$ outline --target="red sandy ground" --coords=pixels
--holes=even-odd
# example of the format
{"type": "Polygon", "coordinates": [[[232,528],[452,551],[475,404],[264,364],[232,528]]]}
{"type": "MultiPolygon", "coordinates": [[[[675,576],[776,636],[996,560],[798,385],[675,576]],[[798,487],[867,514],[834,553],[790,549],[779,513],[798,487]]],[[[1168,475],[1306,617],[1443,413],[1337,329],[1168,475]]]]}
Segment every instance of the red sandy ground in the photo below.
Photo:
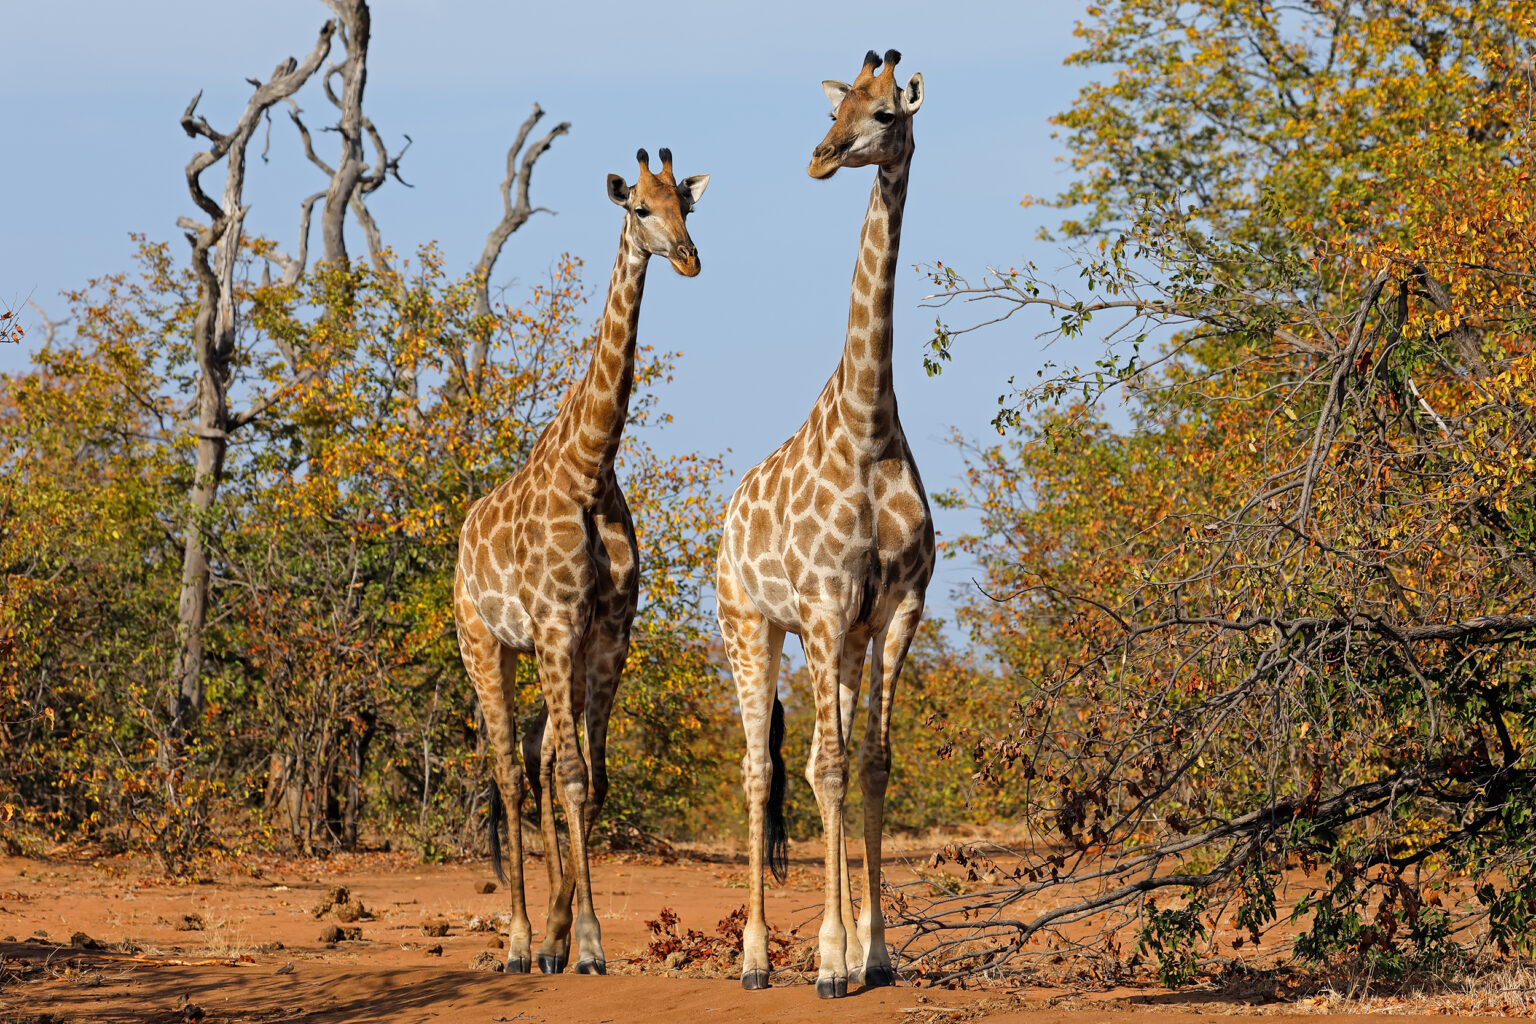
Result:
{"type": "MultiPolygon", "coordinates": [[[[595,894],[611,975],[510,976],[470,968],[488,949],[498,962],[506,955],[495,932],[471,931],[472,920],[507,910],[505,888],[483,895],[478,888],[492,877],[486,863],[423,865],[403,855],[362,854],[317,861],[263,861],[210,883],[169,883],[141,864],[121,859],[0,860],[0,959],[10,982],[0,989],[0,1022],[307,1022],[456,1022],[709,1024],[713,1022],[826,1020],[915,1024],[980,1020],[1003,1022],[1175,1021],[1218,1014],[1312,1015],[1330,1009],[1318,1000],[1250,1006],[1239,997],[1170,993],[1153,988],[1086,994],[1060,988],[948,991],[906,986],[857,991],[838,1003],[822,1002],[800,975],[780,973],[769,991],[743,992],[731,965],[671,970],[639,959],[651,937],[644,922],[670,906],[686,927],[714,935],[716,922],[745,902],[744,869],[735,857],[676,859],[599,857],[593,867],[595,894]],[[362,938],[328,945],[319,936],[335,917],[315,918],[312,908],[331,887],[344,885],[373,917],[357,922],[362,938]],[[70,949],[75,932],[138,952],[70,949]],[[191,913],[202,918],[203,931],[177,931],[172,925],[191,913]],[[448,920],[448,935],[428,938],[422,924],[448,920]]],[[[814,936],[820,899],[819,855],[801,846],[787,886],[769,889],[768,911],[771,924],[814,936]]],[[[538,946],[546,890],[542,862],[529,861],[528,892],[538,946]]],[[[892,875],[911,878],[898,853],[892,875]]]]}

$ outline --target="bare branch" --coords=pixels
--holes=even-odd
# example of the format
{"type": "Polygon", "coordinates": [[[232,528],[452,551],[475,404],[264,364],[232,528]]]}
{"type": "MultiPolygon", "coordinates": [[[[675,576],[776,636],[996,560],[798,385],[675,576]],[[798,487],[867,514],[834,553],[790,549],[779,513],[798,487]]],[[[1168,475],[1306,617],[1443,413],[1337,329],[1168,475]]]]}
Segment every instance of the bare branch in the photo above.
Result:
{"type": "Polygon", "coordinates": [[[29,298],[26,303],[38,314],[43,327],[43,336],[44,344],[50,346],[55,342],[56,335],[58,328],[68,324],[72,318],[67,317],[61,320],[53,321],[39,305],[29,298]]]}
{"type": "MultiPolygon", "coordinates": [[[[312,194],[301,203],[301,215],[296,256],[290,257],[283,253],[275,250],[265,255],[266,259],[279,265],[283,272],[282,285],[289,287],[297,284],[306,269],[310,228],[314,205],[326,195],[323,191],[312,194]]],[[[292,369],[297,369],[291,349],[279,340],[292,369]]]]}
{"type": "Polygon", "coordinates": [[[327,93],[340,108],[341,116],[337,126],[342,142],[342,152],[327,189],[321,219],[321,228],[324,257],[328,263],[341,268],[348,262],[344,233],[345,214],[364,171],[362,139],[362,105],[366,80],[366,61],[371,32],[371,15],[364,0],[325,0],[336,15],[346,50],[346,57],[339,68],[329,69],[324,79],[327,93]],[[333,71],[342,75],[342,96],[338,100],[330,89],[328,79],[333,71]]]}
{"type": "MultiPolygon", "coordinates": [[[[531,176],[536,162],[549,148],[556,137],[569,133],[570,122],[562,122],[528,146],[518,167],[518,154],[545,113],[536,102],[529,115],[521,125],[508,151],[506,175],[502,183],[503,216],[488,235],[483,251],[474,268],[478,284],[474,314],[478,318],[490,317],[489,277],[508,238],[536,212],[544,209],[533,207],[530,200],[531,176]]],[[[489,348],[489,329],[477,333],[468,362],[467,379],[474,387],[478,387],[489,348]]]]}

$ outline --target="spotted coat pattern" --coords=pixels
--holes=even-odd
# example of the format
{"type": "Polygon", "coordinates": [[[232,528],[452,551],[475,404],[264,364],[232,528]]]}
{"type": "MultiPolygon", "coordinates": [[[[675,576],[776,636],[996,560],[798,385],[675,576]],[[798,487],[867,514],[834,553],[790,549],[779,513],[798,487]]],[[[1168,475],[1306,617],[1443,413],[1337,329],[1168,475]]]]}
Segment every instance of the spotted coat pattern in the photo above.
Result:
{"type": "Polygon", "coordinates": [[[921,75],[902,87],[894,78],[895,50],[883,62],[871,52],[854,84],[823,83],[836,108],[832,130],[813,155],[809,173],[821,179],[841,167],[878,166],[860,238],[845,344],[840,362],[799,431],[743,477],[729,504],[717,568],[718,617],[738,691],[747,747],[743,770],[751,833],[749,920],[744,935],[742,978],[746,988],[765,987],[769,970],[762,886],[765,811],[771,779],[769,733],[784,634],[800,636],[815,690],[816,726],[806,774],[821,809],[827,852],[818,993],[842,996],[849,980],[878,986],[893,980],[878,899],[884,800],[891,761],[890,722],[895,684],[920,618],[935,559],[935,542],[928,502],[899,420],[892,378],[892,302],[902,218],[913,151],[911,120],[922,99],[921,75]],[[855,922],[842,824],[853,716],[867,655],[872,684],[859,768],[864,803],[866,898],[855,922]]]}
{"type": "Polygon", "coordinates": [[[695,276],[701,267],[684,220],[708,183],[707,174],[675,182],[668,150],[662,150],[662,172],[652,175],[642,149],[639,181],[631,187],[615,174],[608,177],[609,196],[627,211],[597,342],[586,374],[571,387],[519,471],[469,508],[461,533],[455,580],[454,609],[461,654],[479,701],[499,788],[512,812],[509,833],[512,905],[507,970],[525,972],[531,968],[531,930],[525,903],[518,808],[524,791],[523,767],[517,758],[516,669],[520,656],[535,655],[548,726],[540,715],[531,734],[542,777],[542,823],[551,890],[547,931],[538,959],[542,970],[557,972],[566,965],[571,937],[577,942],[579,972],[605,973],[605,958],[592,902],[587,839],[607,793],[606,748],[608,722],[627,651],[639,590],[637,542],[631,516],[614,470],[634,379],[638,317],[650,255],[664,255],[681,275],[695,276]],[[552,804],[558,796],[570,824],[569,861],[562,867],[552,804]],[[584,718],[586,755],[578,742],[577,723],[584,718]]]}

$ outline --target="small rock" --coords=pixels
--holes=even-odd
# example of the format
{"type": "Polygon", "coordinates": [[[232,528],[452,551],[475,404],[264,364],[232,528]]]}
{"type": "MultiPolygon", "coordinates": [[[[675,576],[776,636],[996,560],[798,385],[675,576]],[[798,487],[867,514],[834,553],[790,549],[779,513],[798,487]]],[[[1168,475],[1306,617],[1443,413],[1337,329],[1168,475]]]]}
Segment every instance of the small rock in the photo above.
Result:
{"type": "Polygon", "coordinates": [[[101,944],[82,931],[76,931],[71,936],[70,943],[71,947],[75,948],[91,950],[99,950],[103,948],[101,944]]]}
{"type": "Polygon", "coordinates": [[[444,919],[426,922],[422,926],[422,930],[425,935],[429,937],[444,937],[448,934],[450,925],[448,921],[444,919]]]}
{"type": "Polygon", "coordinates": [[[334,943],[343,941],[344,935],[343,929],[337,925],[332,924],[324,928],[321,933],[319,939],[323,943],[334,943]]]}
{"type": "Polygon", "coordinates": [[[338,921],[349,923],[357,921],[364,917],[366,912],[360,901],[337,904],[335,908],[335,916],[338,921]]]}
{"type": "Polygon", "coordinates": [[[183,1012],[185,1021],[190,1022],[196,1022],[201,1020],[205,1017],[205,1012],[199,1005],[189,1002],[184,1008],[183,1012]]]}
{"type": "Polygon", "coordinates": [[[286,975],[293,974],[295,969],[291,961],[289,961],[277,969],[274,973],[278,975],[286,975]]]}
{"type": "Polygon", "coordinates": [[[493,894],[497,889],[497,883],[490,881],[483,881],[476,887],[476,891],[481,894],[493,894]]]}
{"type": "Polygon", "coordinates": [[[425,953],[430,956],[442,956],[443,952],[443,948],[441,944],[435,944],[425,949],[425,953]]]}
{"type": "Polygon", "coordinates": [[[505,947],[505,941],[501,936],[497,935],[492,938],[488,943],[488,948],[500,949],[505,947]]]}
{"type": "Polygon", "coordinates": [[[259,945],[256,950],[259,954],[269,954],[274,952],[283,950],[285,947],[281,941],[273,941],[259,945]]]}
{"type": "Polygon", "coordinates": [[[173,929],[179,931],[205,931],[205,923],[200,914],[194,913],[182,914],[179,919],[172,923],[173,929]]]}
{"type": "Polygon", "coordinates": [[[503,972],[506,967],[499,956],[487,950],[480,953],[470,962],[470,969],[478,971],[503,972]]]}

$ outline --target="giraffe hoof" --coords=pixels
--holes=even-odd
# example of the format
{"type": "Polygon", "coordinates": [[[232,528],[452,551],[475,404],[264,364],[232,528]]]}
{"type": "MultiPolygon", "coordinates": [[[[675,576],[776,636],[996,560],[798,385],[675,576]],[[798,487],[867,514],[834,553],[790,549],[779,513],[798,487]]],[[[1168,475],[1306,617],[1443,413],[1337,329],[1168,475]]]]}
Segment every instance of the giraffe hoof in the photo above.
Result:
{"type": "Polygon", "coordinates": [[[841,998],[847,995],[847,982],[845,978],[836,978],[834,979],[818,979],[816,986],[818,996],[823,999],[841,998]]]}
{"type": "Polygon", "coordinates": [[[602,975],[606,975],[606,965],[604,961],[598,960],[587,960],[578,962],[575,968],[576,973],[581,974],[602,975]]]}
{"type": "Polygon", "coordinates": [[[509,957],[506,962],[505,967],[505,973],[526,974],[530,973],[531,967],[531,960],[527,957],[509,957]]]}
{"type": "Polygon", "coordinates": [[[894,971],[889,967],[878,966],[865,968],[863,982],[866,988],[873,988],[893,985],[895,980],[894,971]]]}
{"type": "Polygon", "coordinates": [[[558,974],[563,972],[567,964],[567,957],[541,953],[537,957],[540,971],[545,974],[558,974]]]}
{"type": "Polygon", "coordinates": [[[741,980],[744,990],[758,990],[770,988],[769,975],[768,970],[750,970],[743,973],[741,980]]]}

